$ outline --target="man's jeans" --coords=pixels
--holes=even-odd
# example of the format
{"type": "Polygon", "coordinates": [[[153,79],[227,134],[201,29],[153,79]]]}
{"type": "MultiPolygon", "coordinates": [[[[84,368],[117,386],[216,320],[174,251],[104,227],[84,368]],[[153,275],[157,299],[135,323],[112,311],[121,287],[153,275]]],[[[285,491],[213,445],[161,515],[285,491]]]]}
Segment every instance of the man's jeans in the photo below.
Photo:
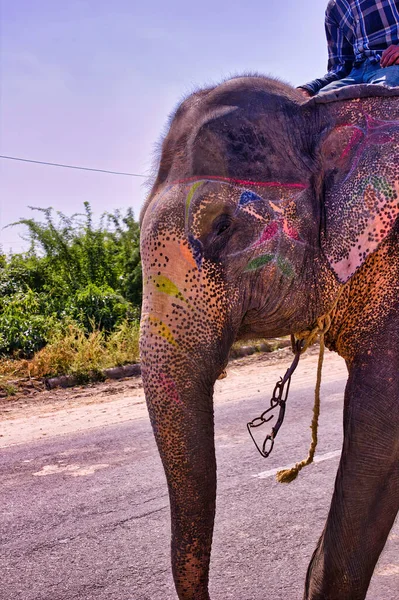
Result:
{"type": "Polygon", "coordinates": [[[342,79],[332,82],[320,90],[319,94],[325,93],[333,90],[337,90],[345,86],[366,83],[370,84],[383,85],[394,87],[399,86],[399,65],[395,65],[381,69],[380,63],[374,64],[368,59],[367,59],[358,67],[353,68],[349,75],[342,79]]]}

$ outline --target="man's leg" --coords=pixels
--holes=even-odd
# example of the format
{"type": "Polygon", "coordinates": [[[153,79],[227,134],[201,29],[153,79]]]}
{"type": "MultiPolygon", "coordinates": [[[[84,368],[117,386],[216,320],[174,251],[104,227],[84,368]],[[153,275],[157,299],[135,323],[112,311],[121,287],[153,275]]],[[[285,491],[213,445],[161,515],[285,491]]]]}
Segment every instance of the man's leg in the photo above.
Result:
{"type": "Polygon", "coordinates": [[[363,82],[362,77],[362,69],[360,68],[352,69],[352,70],[348,76],[342,79],[333,82],[321,89],[318,95],[326,93],[333,91],[336,91],[344,87],[358,84],[363,82]]]}
{"type": "Polygon", "coordinates": [[[365,83],[380,85],[385,85],[391,87],[395,87],[399,86],[399,65],[394,65],[389,67],[383,68],[380,67],[370,74],[365,81],[365,83]]]}

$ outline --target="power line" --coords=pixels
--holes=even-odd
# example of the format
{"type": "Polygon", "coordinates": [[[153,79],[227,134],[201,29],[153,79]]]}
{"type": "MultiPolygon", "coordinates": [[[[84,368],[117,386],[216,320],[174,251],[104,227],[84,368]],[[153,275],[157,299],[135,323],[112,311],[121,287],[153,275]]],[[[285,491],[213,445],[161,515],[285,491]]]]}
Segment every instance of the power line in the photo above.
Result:
{"type": "Polygon", "coordinates": [[[64,168],[95,172],[124,176],[136,177],[143,178],[147,177],[144,175],[132,173],[111,171],[103,169],[98,169],[79,166],[70,165],[48,162],[28,159],[17,157],[10,156],[0,155],[0,158],[10,160],[43,165],[64,168]]]}

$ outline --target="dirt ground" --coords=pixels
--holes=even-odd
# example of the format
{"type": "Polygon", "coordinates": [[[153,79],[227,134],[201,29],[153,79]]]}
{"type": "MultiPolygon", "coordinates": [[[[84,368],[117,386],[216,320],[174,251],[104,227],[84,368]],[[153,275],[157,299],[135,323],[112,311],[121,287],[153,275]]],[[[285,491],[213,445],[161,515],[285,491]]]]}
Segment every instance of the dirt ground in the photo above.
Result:
{"type": "MultiPolygon", "coordinates": [[[[33,391],[29,395],[0,400],[0,448],[34,441],[54,436],[61,435],[147,417],[147,412],[141,378],[119,380],[72,388],[47,391],[33,391]]],[[[285,372],[294,357],[288,347],[271,353],[261,353],[231,361],[227,369],[227,378],[215,383],[215,403],[236,402],[243,387],[249,391],[256,391],[266,397],[271,396],[275,383],[285,372]]],[[[318,347],[312,347],[302,358],[291,385],[297,388],[308,386],[310,380],[315,381],[318,356],[318,347]]],[[[326,351],[323,373],[323,381],[331,381],[346,374],[346,364],[337,354],[326,351]]]]}

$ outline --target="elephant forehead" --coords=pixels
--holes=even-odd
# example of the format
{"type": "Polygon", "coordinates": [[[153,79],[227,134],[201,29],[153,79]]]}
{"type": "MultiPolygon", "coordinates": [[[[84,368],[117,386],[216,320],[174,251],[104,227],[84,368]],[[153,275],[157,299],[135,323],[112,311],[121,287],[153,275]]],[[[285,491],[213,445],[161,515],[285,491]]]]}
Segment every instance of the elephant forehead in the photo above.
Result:
{"type": "Polygon", "coordinates": [[[233,206],[249,213],[256,214],[262,207],[267,206],[276,212],[283,212],[287,203],[291,201],[309,187],[307,183],[282,183],[278,181],[257,182],[214,177],[182,180],[168,184],[154,196],[144,218],[142,230],[150,230],[162,223],[163,225],[173,229],[181,223],[181,211],[184,211],[184,221],[186,225],[191,213],[216,210],[223,204],[233,206]]]}
{"type": "Polygon", "coordinates": [[[184,208],[187,197],[187,186],[175,185],[165,185],[162,189],[158,190],[152,199],[145,213],[142,224],[141,231],[141,240],[145,242],[153,237],[158,235],[160,230],[171,233],[179,230],[184,229],[184,208]]]}
{"type": "Polygon", "coordinates": [[[142,257],[148,284],[163,295],[162,302],[166,302],[165,295],[185,304],[184,309],[194,306],[191,296],[196,297],[200,288],[205,304],[203,308],[211,317],[213,309],[223,312],[213,301],[209,303],[208,289],[219,298],[223,298],[223,309],[227,306],[229,297],[224,288],[236,278],[238,272],[246,273],[268,267],[269,274],[277,268],[278,272],[291,277],[295,271],[292,260],[284,254],[294,254],[298,243],[303,246],[304,240],[297,208],[298,198],[308,187],[303,184],[282,184],[278,182],[254,182],[246,187],[237,183],[201,179],[195,181],[179,182],[170,186],[167,191],[159,195],[152,209],[153,220],[148,219],[145,239],[142,243],[142,257]],[[238,226],[235,241],[224,254],[229,263],[224,265],[223,283],[217,283],[216,271],[222,272],[221,264],[209,257],[213,262],[207,261],[206,240],[202,235],[210,231],[214,218],[219,214],[228,212],[238,226]],[[196,282],[198,274],[202,280],[199,289],[196,282]],[[210,273],[210,269],[215,269],[215,273],[210,273]],[[219,288],[213,291],[215,285],[219,288]]]}
{"type": "Polygon", "coordinates": [[[222,213],[226,213],[236,216],[246,216],[254,221],[268,223],[270,219],[279,217],[289,212],[291,217],[296,211],[292,209],[298,197],[308,186],[304,184],[285,184],[278,182],[247,182],[248,186],[244,186],[244,182],[233,180],[233,184],[227,181],[217,181],[205,179],[192,183],[188,189],[185,202],[185,227],[186,231],[190,230],[195,236],[200,236],[203,231],[207,230],[217,216],[222,213]]]}

